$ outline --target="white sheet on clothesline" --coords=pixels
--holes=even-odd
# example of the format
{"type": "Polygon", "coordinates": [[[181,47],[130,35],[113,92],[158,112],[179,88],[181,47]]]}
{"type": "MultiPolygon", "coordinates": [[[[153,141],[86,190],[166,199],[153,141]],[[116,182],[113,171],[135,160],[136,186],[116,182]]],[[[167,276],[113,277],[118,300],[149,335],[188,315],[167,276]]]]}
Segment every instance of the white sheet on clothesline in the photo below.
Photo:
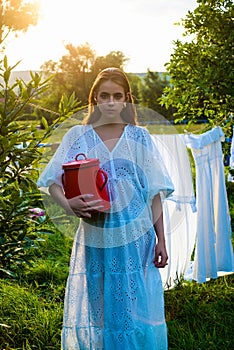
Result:
{"type": "Polygon", "coordinates": [[[165,200],[163,204],[164,214],[164,222],[166,241],[169,258],[168,266],[164,269],[160,269],[160,271],[165,288],[168,286],[173,287],[181,276],[185,274],[190,265],[191,254],[194,248],[196,233],[196,211],[195,198],[192,179],[192,175],[190,163],[184,137],[183,135],[174,134],[172,135],[152,135],[154,141],[164,161],[175,188],[173,195],[169,200],[165,200]]]}

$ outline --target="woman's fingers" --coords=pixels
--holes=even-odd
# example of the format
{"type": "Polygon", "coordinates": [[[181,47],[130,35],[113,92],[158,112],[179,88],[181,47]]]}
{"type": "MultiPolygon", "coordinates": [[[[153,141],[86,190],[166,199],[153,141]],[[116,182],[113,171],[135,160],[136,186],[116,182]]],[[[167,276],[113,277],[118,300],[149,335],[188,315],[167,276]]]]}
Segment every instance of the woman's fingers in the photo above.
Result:
{"type": "Polygon", "coordinates": [[[165,258],[161,258],[161,255],[160,257],[156,257],[154,261],[155,266],[159,268],[162,268],[166,266],[167,264],[167,259],[165,258]]]}
{"type": "Polygon", "coordinates": [[[98,209],[103,207],[102,202],[103,201],[99,199],[97,200],[92,200],[90,199],[94,196],[92,195],[83,195],[75,197],[74,198],[72,202],[72,206],[76,207],[85,211],[94,210],[98,209]]]}
{"type": "Polygon", "coordinates": [[[103,200],[93,200],[92,202],[93,195],[89,194],[85,194],[83,195],[77,196],[70,199],[68,201],[69,204],[74,213],[79,217],[85,217],[90,218],[93,211],[101,210],[103,208],[102,201],[103,200]]]}
{"type": "Polygon", "coordinates": [[[165,245],[161,246],[160,244],[157,244],[155,250],[155,256],[154,263],[156,267],[161,268],[165,267],[167,265],[168,257],[166,250],[167,249],[163,246],[165,245]]]}

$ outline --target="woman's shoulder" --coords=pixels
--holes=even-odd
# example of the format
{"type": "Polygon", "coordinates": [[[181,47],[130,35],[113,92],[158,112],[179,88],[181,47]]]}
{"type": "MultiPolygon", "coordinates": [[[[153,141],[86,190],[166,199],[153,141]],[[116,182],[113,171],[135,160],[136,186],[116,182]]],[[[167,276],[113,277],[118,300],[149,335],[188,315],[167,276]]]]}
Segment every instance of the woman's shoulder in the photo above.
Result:
{"type": "Polygon", "coordinates": [[[141,126],[139,125],[135,125],[129,124],[128,129],[129,133],[133,136],[139,139],[140,137],[140,139],[145,138],[143,139],[148,139],[150,138],[150,134],[146,127],[141,126]]]}
{"type": "Polygon", "coordinates": [[[138,125],[132,124],[130,124],[128,125],[129,129],[134,130],[136,132],[144,134],[146,133],[149,134],[149,133],[146,127],[138,125]]]}

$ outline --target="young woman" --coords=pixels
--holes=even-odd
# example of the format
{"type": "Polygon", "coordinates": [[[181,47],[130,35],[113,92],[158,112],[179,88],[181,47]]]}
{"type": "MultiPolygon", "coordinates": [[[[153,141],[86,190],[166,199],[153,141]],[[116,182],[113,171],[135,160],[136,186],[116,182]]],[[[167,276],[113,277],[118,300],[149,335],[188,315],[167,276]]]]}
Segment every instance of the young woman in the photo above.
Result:
{"type": "Polygon", "coordinates": [[[64,317],[62,335],[62,350],[80,349],[131,350],[167,350],[167,331],[164,314],[164,302],[163,289],[159,269],[165,267],[168,259],[165,242],[161,198],[170,195],[173,191],[173,186],[149,134],[145,128],[137,126],[137,116],[127,76],[118,68],[108,68],[99,73],[91,89],[89,97],[89,112],[84,124],[72,127],[64,137],[57,151],[39,179],[38,186],[48,186],[52,197],[67,213],[81,218],[74,242],[70,263],[70,270],[67,283],[64,307],[64,317]],[[104,211],[102,200],[92,200],[92,194],[88,192],[70,199],[65,198],[61,179],[63,162],[74,160],[76,155],[82,152],[89,158],[99,158],[101,167],[108,175],[108,190],[111,206],[110,210],[104,211]]]}

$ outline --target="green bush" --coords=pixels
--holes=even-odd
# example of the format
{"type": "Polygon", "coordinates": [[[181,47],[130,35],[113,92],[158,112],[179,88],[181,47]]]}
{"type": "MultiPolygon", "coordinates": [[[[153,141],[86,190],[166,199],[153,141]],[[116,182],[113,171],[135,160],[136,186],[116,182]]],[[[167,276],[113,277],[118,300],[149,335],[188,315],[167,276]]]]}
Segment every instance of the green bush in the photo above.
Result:
{"type": "Polygon", "coordinates": [[[73,96],[69,99],[63,97],[60,103],[58,114],[61,116],[49,127],[44,116],[42,120],[45,130],[40,132],[34,123],[21,124],[20,120],[28,116],[30,106],[31,115],[35,115],[39,96],[43,94],[48,87],[49,79],[42,81],[42,75],[31,73],[31,81],[26,84],[22,80],[18,80],[12,85],[10,85],[10,76],[12,71],[15,67],[9,67],[6,56],[0,63],[0,178],[0,277],[6,274],[14,276],[27,264],[29,264],[34,254],[32,248],[36,247],[37,240],[39,239],[41,234],[54,232],[53,226],[48,218],[39,217],[31,212],[32,209],[42,207],[42,199],[36,184],[38,173],[37,169],[40,156],[40,145],[51,133],[57,124],[68,117],[76,107],[77,103],[73,96]]]}

